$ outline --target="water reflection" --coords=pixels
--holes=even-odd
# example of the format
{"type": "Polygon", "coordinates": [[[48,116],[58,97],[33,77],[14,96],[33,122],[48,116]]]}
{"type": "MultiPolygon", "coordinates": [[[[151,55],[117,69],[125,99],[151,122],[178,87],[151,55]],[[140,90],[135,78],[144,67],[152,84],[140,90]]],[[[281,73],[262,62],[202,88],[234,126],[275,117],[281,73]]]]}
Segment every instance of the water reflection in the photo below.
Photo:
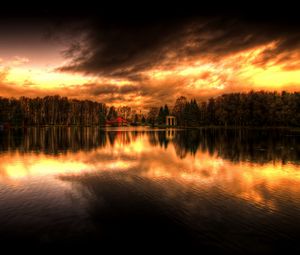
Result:
{"type": "Polygon", "coordinates": [[[108,133],[104,129],[92,128],[60,128],[33,128],[14,130],[4,132],[0,132],[0,151],[36,152],[55,155],[61,153],[81,151],[87,151],[103,147],[112,146],[116,143],[125,145],[134,142],[139,136],[147,136],[149,142],[151,146],[158,146],[167,148],[170,143],[175,147],[177,156],[184,158],[189,154],[194,154],[199,150],[203,152],[207,152],[211,155],[217,154],[219,156],[236,162],[243,161],[249,161],[263,163],[271,161],[281,161],[284,163],[289,161],[299,163],[300,153],[300,136],[299,132],[293,132],[285,130],[274,130],[216,129],[186,130],[177,130],[173,129],[161,130],[141,129],[139,130],[127,128],[119,129],[110,129],[108,133]]]}
{"type": "Polygon", "coordinates": [[[284,130],[244,130],[214,129],[186,130],[120,129],[100,130],[96,128],[32,128],[27,130],[12,131],[0,134],[0,187],[1,225],[12,224],[6,227],[5,234],[10,228],[22,225],[28,215],[32,222],[36,221],[50,231],[44,238],[54,240],[52,222],[60,219],[64,231],[71,231],[82,241],[82,228],[74,227],[69,220],[73,218],[87,228],[84,232],[89,240],[108,243],[112,240],[117,240],[125,246],[131,241],[123,236],[130,234],[139,242],[147,244],[151,238],[156,243],[183,247],[187,245],[213,248],[217,251],[241,251],[247,246],[251,252],[285,248],[286,243],[296,250],[300,229],[300,138],[299,134],[284,130]],[[53,217],[46,221],[40,214],[44,207],[53,209],[53,217]],[[284,241],[277,243],[282,237],[284,241]]]}

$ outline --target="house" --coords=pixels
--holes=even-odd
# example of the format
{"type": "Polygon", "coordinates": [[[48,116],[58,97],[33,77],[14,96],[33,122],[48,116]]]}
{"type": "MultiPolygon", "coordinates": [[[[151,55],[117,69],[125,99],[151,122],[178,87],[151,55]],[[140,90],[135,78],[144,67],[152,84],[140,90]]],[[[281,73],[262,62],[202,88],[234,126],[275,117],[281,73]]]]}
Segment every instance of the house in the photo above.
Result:
{"type": "Polygon", "coordinates": [[[120,117],[120,116],[112,120],[106,120],[105,124],[108,125],[122,126],[126,125],[127,127],[128,123],[127,120],[122,117],[120,117]]]}

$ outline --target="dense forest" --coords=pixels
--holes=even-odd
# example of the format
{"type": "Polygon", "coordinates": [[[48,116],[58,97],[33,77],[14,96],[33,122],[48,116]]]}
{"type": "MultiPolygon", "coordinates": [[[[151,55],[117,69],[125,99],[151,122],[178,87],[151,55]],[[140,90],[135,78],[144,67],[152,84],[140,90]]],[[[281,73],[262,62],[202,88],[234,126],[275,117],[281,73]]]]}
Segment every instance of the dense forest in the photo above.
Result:
{"type": "Polygon", "coordinates": [[[47,96],[43,98],[30,98],[22,97],[19,99],[14,99],[0,98],[0,123],[8,123],[13,126],[40,125],[98,125],[106,114],[106,108],[105,104],[94,102],[87,100],[83,100],[69,99],[65,97],[55,96],[47,96]]]}
{"type": "Polygon", "coordinates": [[[159,107],[152,107],[146,115],[139,113],[127,106],[116,108],[114,106],[108,107],[105,104],[86,100],[69,99],[65,97],[55,96],[47,96],[43,98],[30,98],[22,97],[18,99],[11,98],[11,99],[0,97],[0,124],[7,123],[12,126],[60,125],[78,125],[83,126],[100,125],[104,125],[106,120],[111,120],[119,116],[127,119],[129,123],[134,124],[165,125],[165,117],[168,115],[175,115],[179,126],[254,126],[300,126],[300,92],[289,93],[284,91],[280,93],[276,92],[267,92],[263,91],[255,92],[251,92],[247,93],[235,93],[225,94],[202,102],[198,102],[194,99],[189,101],[186,97],[179,97],[171,109],[166,105],[159,107]]]}
{"type": "Polygon", "coordinates": [[[184,97],[177,98],[172,114],[177,117],[178,125],[185,126],[203,126],[207,125],[228,126],[300,126],[300,92],[289,93],[287,92],[269,92],[259,91],[261,92],[237,93],[225,94],[215,98],[211,98],[206,102],[198,103],[194,100],[189,101],[184,97]]]}

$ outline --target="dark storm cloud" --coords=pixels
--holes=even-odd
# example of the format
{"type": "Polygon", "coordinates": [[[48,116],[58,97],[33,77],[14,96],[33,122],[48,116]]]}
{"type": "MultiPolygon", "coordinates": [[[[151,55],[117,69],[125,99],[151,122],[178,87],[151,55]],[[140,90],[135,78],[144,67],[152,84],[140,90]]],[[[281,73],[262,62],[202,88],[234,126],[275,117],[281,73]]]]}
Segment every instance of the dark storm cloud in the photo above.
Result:
{"type": "MultiPolygon", "coordinates": [[[[71,97],[90,98],[108,103],[117,102],[129,103],[138,101],[146,107],[165,103],[172,104],[177,96],[184,95],[188,97],[206,98],[217,93],[225,93],[229,91],[240,91],[251,86],[250,82],[245,84],[245,80],[234,80],[235,76],[239,76],[239,66],[244,61],[228,62],[233,71],[231,75],[227,75],[221,61],[232,54],[274,42],[274,47],[266,49],[261,53],[250,63],[245,60],[245,65],[252,64],[263,68],[270,63],[281,64],[285,70],[300,69],[300,27],[299,16],[289,10],[288,15],[283,15],[284,11],[273,13],[269,9],[263,10],[254,6],[261,11],[258,16],[254,13],[244,13],[232,8],[214,11],[215,7],[208,11],[199,11],[186,12],[182,4],[175,12],[170,9],[160,11],[159,15],[155,12],[138,12],[133,14],[126,9],[116,12],[114,8],[108,11],[104,8],[79,9],[67,15],[64,10],[60,12],[53,12],[46,7],[36,18],[30,13],[29,17],[18,16],[10,19],[10,26],[0,18],[0,35],[5,39],[7,34],[18,37],[19,31],[24,31],[21,37],[17,38],[23,47],[24,42],[23,34],[28,35],[43,32],[43,39],[55,41],[62,44],[58,48],[66,61],[62,65],[59,61],[57,70],[64,72],[77,72],[93,76],[87,84],[70,86],[63,91],[56,89],[46,91],[36,90],[37,95],[58,93],[71,97]],[[211,63],[220,69],[209,68],[201,73],[193,74],[188,77],[176,76],[176,69],[173,76],[174,67],[182,65],[186,69],[196,61],[200,59],[200,63],[211,63]],[[144,73],[152,69],[170,71],[170,75],[158,80],[152,73],[144,73]],[[22,28],[15,30],[13,24],[22,24],[27,21],[26,29],[22,28]],[[125,79],[131,81],[119,86],[117,83],[125,79]],[[1,33],[1,26],[5,26],[6,30],[1,33]],[[203,81],[203,87],[201,82],[194,86],[198,80],[203,81]],[[219,87],[225,89],[215,90],[219,87]]],[[[28,82],[27,89],[16,87],[16,94],[29,93],[34,94],[33,86],[28,82]]],[[[3,79],[0,71],[0,84],[4,91],[10,91],[13,86],[3,79]]],[[[38,48],[29,44],[33,51],[38,48]]]]}
{"type": "Polygon", "coordinates": [[[104,24],[93,21],[81,32],[86,33],[85,39],[78,45],[73,45],[68,49],[63,54],[71,59],[71,63],[60,68],[61,71],[77,71],[115,77],[124,77],[135,80],[140,80],[139,72],[148,69],[165,60],[167,53],[171,50],[170,47],[174,48],[174,42],[183,37],[183,24],[144,24],[143,26],[139,24],[104,24]]]}
{"type": "Polygon", "coordinates": [[[281,64],[285,70],[300,69],[300,56],[299,52],[300,48],[300,29],[297,31],[292,31],[288,34],[289,33],[284,33],[276,38],[277,42],[275,47],[271,49],[267,49],[252,63],[264,67],[268,63],[272,61],[276,64],[281,64]]]}
{"type": "Polygon", "coordinates": [[[263,52],[254,64],[263,65],[274,59],[279,63],[285,63],[289,58],[287,54],[300,49],[300,32],[298,20],[278,19],[266,17],[262,19],[255,19],[238,15],[228,16],[194,15],[190,17],[153,20],[149,19],[141,20],[121,20],[113,21],[104,19],[89,18],[79,29],[77,26],[77,32],[82,34],[81,40],[72,43],[62,54],[71,61],[58,69],[62,71],[83,72],[83,73],[126,78],[133,80],[142,80],[141,72],[157,67],[165,67],[175,65],[188,58],[198,57],[203,59],[207,57],[210,61],[220,59],[226,55],[262,45],[272,41],[278,41],[274,49],[263,52]]]}
{"type": "MultiPolygon", "coordinates": [[[[264,51],[253,64],[263,66],[271,61],[284,64],[287,69],[298,68],[297,54],[288,54],[300,49],[300,19],[296,9],[291,5],[262,4],[256,5],[255,1],[243,8],[239,8],[234,4],[227,3],[221,4],[208,4],[204,6],[196,6],[188,3],[179,6],[172,4],[148,5],[140,9],[132,9],[129,4],[110,7],[102,4],[98,6],[92,5],[70,6],[66,9],[52,4],[38,11],[28,7],[23,10],[6,11],[5,13],[15,13],[9,19],[11,24],[21,24],[24,20],[33,27],[44,25],[44,38],[61,41],[68,45],[61,54],[70,61],[57,69],[66,72],[79,72],[101,76],[126,78],[130,80],[139,81],[144,79],[142,72],[157,67],[161,68],[174,66],[190,58],[196,57],[210,61],[218,60],[229,54],[248,49],[273,41],[277,41],[276,48],[264,51]]],[[[1,24],[7,24],[5,14],[1,19],[1,24]]],[[[15,30],[8,29],[11,33],[15,30]]],[[[31,33],[27,29],[26,34],[31,33]]]]}
{"type": "Polygon", "coordinates": [[[132,85],[126,85],[120,86],[109,84],[105,84],[94,83],[90,84],[85,84],[80,87],[91,94],[91,95],[96,96],[102,95],[117,94],[121,94],[125,95],[126,94],[135,93],[139,91],[140,90],[140,86],[132,85]]]}

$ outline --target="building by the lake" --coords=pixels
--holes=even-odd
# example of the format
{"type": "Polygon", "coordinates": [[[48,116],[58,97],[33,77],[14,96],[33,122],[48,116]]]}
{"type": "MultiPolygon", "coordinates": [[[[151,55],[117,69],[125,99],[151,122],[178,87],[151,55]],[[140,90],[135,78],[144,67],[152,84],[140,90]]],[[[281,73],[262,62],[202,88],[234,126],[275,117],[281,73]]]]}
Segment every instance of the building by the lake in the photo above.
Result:
{"type": "Polygon", "coordinates": [[[177,125],[176,118],[176,117],[171,115],[167,115],[166,118],[166,125],[169,126],[176,126],[177,125]]]}

